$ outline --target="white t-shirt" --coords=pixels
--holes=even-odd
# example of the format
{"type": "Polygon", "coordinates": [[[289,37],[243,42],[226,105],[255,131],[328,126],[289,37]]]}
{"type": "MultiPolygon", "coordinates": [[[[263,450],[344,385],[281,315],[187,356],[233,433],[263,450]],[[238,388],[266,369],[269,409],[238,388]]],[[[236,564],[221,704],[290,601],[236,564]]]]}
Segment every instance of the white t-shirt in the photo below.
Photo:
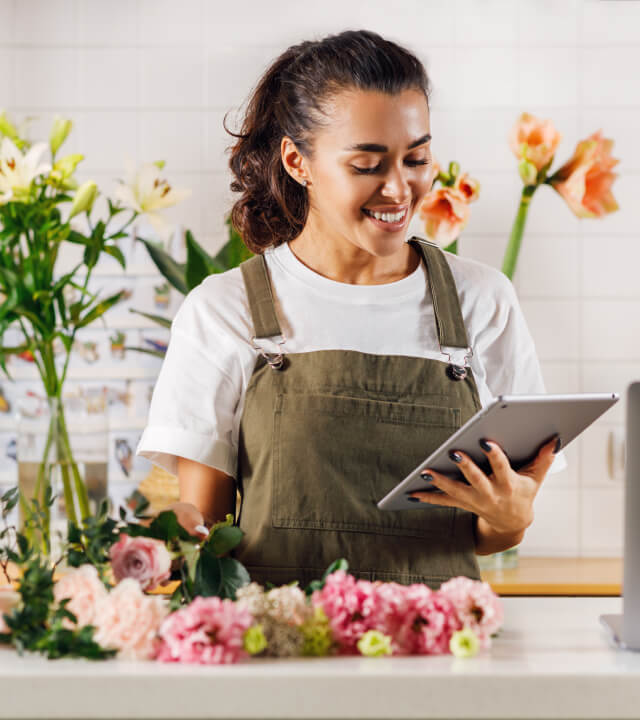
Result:
{"type": "MultiPolygon", "coordinates": [[[[253,326],[241,271],[239,267],[210,276],[187,294],[172,323],[170,341],[152,396],[147,424],[135,452],[176,475],[178,455],[224,471],[231,476],[236,476],[239,428],[247,385],[259,355],[252,342],[253,326]]],[[[300,262],[286,242],[264,253],[271,280],[279,323],[286,339],[282,351],[296,353],[330,349],[354,350],[372,354],[414,356],[449,361],[439,348],[433,307],[424,261],[406,278],[387,284],[361,285],[336,282],[317,273],[300,262]]],[[[457,288],[468,338],[473,351],[471,366],[483,407],[497,394],[546,393],[535,347],[511,281],[499,270],[474,260],[446,253],[457,288]]],[[[567,467],[563,451],[555,457],[550,473],[567,467]]],[[[258,341],[268,352],[278,348],[268,339],[258,341]]]]}

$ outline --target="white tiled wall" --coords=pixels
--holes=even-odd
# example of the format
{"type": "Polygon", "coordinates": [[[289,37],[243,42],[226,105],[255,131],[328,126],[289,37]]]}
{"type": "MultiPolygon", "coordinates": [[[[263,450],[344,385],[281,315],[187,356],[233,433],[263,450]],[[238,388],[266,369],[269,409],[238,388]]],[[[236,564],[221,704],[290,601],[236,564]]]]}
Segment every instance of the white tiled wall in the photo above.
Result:
{"type": "MultiPolygon", "coordinates": [[[[372,29],[413,49],[426,64],[435,89],[431,99],[433,150],[442,163],[454,159],[481,181],[481,195],[461,241],[461,253],[499,267],[517,204],[521,184],[505,137],[520,111],[551,118],[563,136],[554,168],[566,160],[579,140],[599,128],[615,140],[614,156],[621,159],[614,188],[621,210],[602,220],[577,220],[554,192],[543,186],[533,200],[515,284],[532,330],[549,392],[624,391],[629,381],[640,378],[639,195],[640,187],[640,84],[636,78],[640,57],[640,2],[608,0],[437,0],[359,1],[325,0],[321,3],[278,0],[225,3],[212,0],[0,0],[0,106],[19,116],[38,116],[33,126],[46,130],[54,112],[70,115],[77,123],[70,149],[87,155],[80,174],[109,184],[121,170],[125,151],[137,162],[164,158],[174,184],[193,188],[192,198],[171,212],[172,219],[190,228],[211,251],[225,242],[224,215],[231,205],[225,150],[231,139],[221,128],[224,112],[238,108],[269,61],[293,42],[351,28],[372,29]]],[[[606,452],[611,433],[619,439],[624,420],[624,399],[566,450],[570,466],[564,473],[549,476],[536,500],[536,519],[522,545],[523,554],[616,555],[622,551],[622,482],[619,470],[609,477],[606,452]]]]}

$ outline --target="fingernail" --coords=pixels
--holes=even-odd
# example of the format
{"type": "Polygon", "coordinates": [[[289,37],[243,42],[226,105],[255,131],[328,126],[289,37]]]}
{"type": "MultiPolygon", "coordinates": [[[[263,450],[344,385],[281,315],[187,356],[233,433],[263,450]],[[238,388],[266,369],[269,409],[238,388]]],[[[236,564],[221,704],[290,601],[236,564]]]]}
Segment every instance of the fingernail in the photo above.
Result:
{"type": "Polygon", "coordinates": [[[492,448],[490,444],[486,441],[487,440],[483,438],[479,440],[479,444],[480,446],[483,450],[488,452],[492,450],[492,448]]]}
{"type": "Polygon", "coordinates": [[[449,452],[449,455],[450,459],[457,463],[461,462],[463,458],[460,454],[452,450],[452,451],[449,452]]]}
{"type": "Polygon", "coordinates": [[[560,436],[558,436],[553,452],[555,454],[557,454],[559,451],[561,447],[561,440],[560,436]]]}
{"type": "Polygon", "coordinates": [[[420,502],[420,499],[416,497],[410,496],[408,496],[407,500],[414,502],[420,502]]]}
{"type": "Polygon", "coordinates": [[[425,471],[424,471],[420,473],[422,479],[423,479],[428,482],[430,482],[433,480],[433,476],[429,473],[425,471]]]}
{"type": "Polygon", "coordinates": [[[209,534],[209,529],[205,527],[207,526],[201,525],[197,525],[194,529],[198,532],[207,535],[209,534]]]}

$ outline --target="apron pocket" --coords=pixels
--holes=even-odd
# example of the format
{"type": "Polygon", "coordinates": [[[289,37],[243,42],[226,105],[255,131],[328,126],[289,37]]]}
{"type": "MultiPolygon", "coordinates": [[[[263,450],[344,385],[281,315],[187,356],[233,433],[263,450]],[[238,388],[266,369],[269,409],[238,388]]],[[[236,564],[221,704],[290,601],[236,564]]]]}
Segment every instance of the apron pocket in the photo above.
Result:
{"type": "Polygon", "coordinates": [[[304,395],[280,393],[276,399],[273,432],[273,472],[272,523],[274,527],[345,531],[416,537],[451,538],[456,508],[427,505],[403,511],[382,511],[375,504],[461,425],[461,412],[459,408],[325,394],[304,395]]]}

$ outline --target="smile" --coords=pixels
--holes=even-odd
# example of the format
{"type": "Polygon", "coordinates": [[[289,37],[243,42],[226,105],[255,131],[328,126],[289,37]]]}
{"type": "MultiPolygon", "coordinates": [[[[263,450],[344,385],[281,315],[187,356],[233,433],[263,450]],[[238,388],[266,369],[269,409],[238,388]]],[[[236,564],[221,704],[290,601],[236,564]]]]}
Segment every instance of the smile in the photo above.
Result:
{"type": "Polygon", "coordinates": [[[366,208],[362,208],[363,213],[377,225],[384,228],[384,229],[395,230],[402,228],[406,221],[408,214],[408,207],[398,212],[393,213],[385,212],[373,211],[366,208]]]}

